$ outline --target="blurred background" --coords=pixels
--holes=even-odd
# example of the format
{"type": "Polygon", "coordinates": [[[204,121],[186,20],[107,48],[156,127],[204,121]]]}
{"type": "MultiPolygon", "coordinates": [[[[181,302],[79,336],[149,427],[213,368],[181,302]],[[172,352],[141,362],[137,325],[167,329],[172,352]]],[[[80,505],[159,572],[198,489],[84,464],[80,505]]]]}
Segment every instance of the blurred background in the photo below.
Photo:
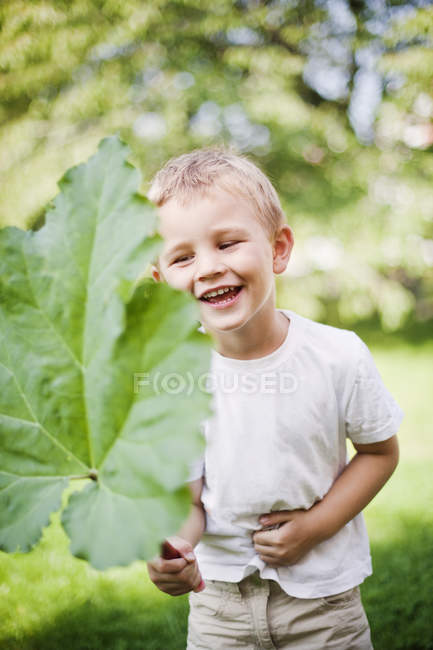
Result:
{"type": "MultiPolygon", "coordinates": [[[[433,105],[433,4],[424,0],[108,0],[3,0],[0,7],[0,224],[36,229],[43,224],[45,207],[57,192],[57,182],[68,168],[92,156],[101,138],[117,132],[131,146],[131,161],[142,169],[144,193],[153,174],[168,158],[200,146],[225,143],[250,156],[272,179],[295,234],[295,250],[286,274],[278,278],[279,304],[314,319],[355,330],[369,343],[388,386],[407,413],[401,434],[402,462],[394,478],[366,511],[376,570],[363,589],[376,648],[433,648],[433,551],[431,403],[433,392],[433,105]]],[[[39,548],[25,557],[0,555],[0,648],[184,648],[186,599],[166,599],[148,584],[143,566],[100,575],[67,555],[64,535],[55,520],[39,548]]]]}
{"type": "Polygon", "coordinates": [[[293,259],[279,285],[281,299],[307,316],[350,327],[356,323],[375,322],[386,332],[430,329],[433,322],[433,17],[432,2],[395,0],[184,0],[118,0],[36,1],[12,0],[1,3],[0,88],[2,101],[0,111],[0,225],[13,224],[27,229],[41,222],[46,204],[57,192],[56,184],[67,168],[90,157],[102,137],[117,131],[132,148],[132,161],[143,169],[143,191],[152,175],[167,158],[199,146],[224,142],[251,156],[273,180],[297,239],[293,259]]]}

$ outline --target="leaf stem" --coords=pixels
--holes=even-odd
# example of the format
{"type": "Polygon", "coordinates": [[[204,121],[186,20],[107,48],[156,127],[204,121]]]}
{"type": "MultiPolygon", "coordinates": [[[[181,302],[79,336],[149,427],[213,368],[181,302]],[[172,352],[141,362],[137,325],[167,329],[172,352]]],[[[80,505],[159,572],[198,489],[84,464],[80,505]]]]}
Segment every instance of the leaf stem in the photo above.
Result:
{"type": "Polygon", "coordinates": [[[98,481],[98,471],[92,467],[87,474],[80,475],[76,475],[68,476],[69,480],[77,480],[90,479],[94,481],[98,481]]]}

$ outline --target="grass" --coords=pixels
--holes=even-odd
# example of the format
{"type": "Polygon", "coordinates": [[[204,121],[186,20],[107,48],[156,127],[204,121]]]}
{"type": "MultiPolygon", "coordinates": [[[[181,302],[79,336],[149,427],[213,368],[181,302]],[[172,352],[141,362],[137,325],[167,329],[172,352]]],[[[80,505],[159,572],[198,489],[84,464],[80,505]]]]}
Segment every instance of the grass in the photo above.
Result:
{"type": "MultiPolygon", "coordinates": [[[[45,531],[41,543],[28,555],[7,555],[0,552],[0,650],[180,650],[185,647],[187,606],[186,597],[171,598],[159,592],[149,581],[143,563],[101,573],[92,569],[84,562],[70,556],[67,549],[68,543],[57,516],[45,531]]],[[[405,411],[406,417],[400,433],[401,461],[395,474],[365,512],[372,546],[374,573],[362,586],[363,598],[371,625],[375,650],[425,650],[433,647],[433,484],[431,480],[433,453],[429,412],[433,385],[432,375],[433,345],[401,346],[394,349],[376,348],[373,352],[386,383],[405,411]]]]}
{"type": "Polygon", "coordinates": [[[405,411],[405,419],[399,434],[401,453],[401,460],[394,476],[368,507],[365,513],[371,541],[374,573],[362,587],[363,599],[371,625],[373,642],[376,650],[421,650],[433,648],[433,484],[431,478],[433,466],[433,446],[431,420],[431,404],[433,393],[433,344],[418,346],[401,346],[395,349],[373,349],[374,356],[387,385],[405,411]]]}
{"type": "Polygon", "coordinates": [[[144,650],[181,649],[185,646],[187,604],[185,598],[171,598],[156,590],[149,581],[143,563],[137,563],[125,569],[114,569],[104,572],[95,571],[85,562],[72,557],[68,551],[68,541],[56,515],[50,527],[45,530],[41,543],[28,555],[0,555],[0,650],[95,650],[100,648],[116,650],[144,650]]]}

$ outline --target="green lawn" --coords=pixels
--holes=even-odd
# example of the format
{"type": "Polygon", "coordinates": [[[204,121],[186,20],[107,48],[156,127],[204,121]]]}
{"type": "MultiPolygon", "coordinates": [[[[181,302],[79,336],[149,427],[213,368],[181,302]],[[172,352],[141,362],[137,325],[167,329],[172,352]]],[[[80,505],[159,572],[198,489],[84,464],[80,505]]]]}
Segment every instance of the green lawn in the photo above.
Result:
{"type": "MultiPolygon", "coordinates": [[[[149,583],[144,566],[138,563],[128,568],[98,573],[68,554],[66,538],[56,519],[45,532],[42,542],[28,555],[7,555],[0,552],[0,649],[5,650],[180,650],[185,647],[187,599],[165,597],[149,583]]],[[[387,385],[404,409],[406,416],[400,435],[401,461],[395,475],[365,512],[372,545],[374,575],[364,583],[362,590],[376,650],[417,650],[433,648],[433,464],[433,446],[429,413],[433,396],[433,345],[372,350],[387,385]]]]}
{"type": "Polygon", "coordinates": [[[433,648],[433,442],[432,437],[433,367],[433,344],[416,347],[401,347],[385,350],[373,350],[376,361],[387,385],[405,411],[405,418],[399,435],[401,452],[400,463],[393,477],[365,511],[372,548],[374,575],[365,582],[362,590],[364,601],[371,626],[374,645],[377,650],[413,650],[433,648]]]}

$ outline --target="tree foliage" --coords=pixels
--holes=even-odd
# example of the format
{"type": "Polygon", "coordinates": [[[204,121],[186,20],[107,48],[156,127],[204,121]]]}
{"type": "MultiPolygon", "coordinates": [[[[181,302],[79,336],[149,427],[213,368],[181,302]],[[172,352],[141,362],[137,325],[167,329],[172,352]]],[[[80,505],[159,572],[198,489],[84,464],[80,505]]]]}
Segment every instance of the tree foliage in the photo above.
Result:
{"type": "Polygon", "coordinates": [[[431,82],[433,13],[431,3],[423,0],[299,0],[223,0],[219,2],[188,0],[157,0],[148,4],[134,0],[79,0],[68,2],[10,0],[1,6],[0,86],[3,97],[0,132],[4,178],[0,200],[3,222],[29,226],[38,219],[61,171],[88,156],[102,136],[117,131],[130,143],[135,159],[148,179],[168,157],[202,145],[225,142],[255,158],[276,184],[297,240],[293,261],[280,284],[280,298],[306,315],[347,324],[378,315],[387,330],[401,329],[410,319],[427,320],[433,317],[431,298],[433,281],[432,184],[433,103],[431,82]]]}
{"type": "Polygon", "coordinates": [[[140,180],[138,171],[125,162],[128,151],[115,137],[103,141],[97,154],[86,164],[69,170],[60,183],[61,191],[47,215],[46,225],[36,232],[7,227],[0,232],[0,548],[27,551],[38,539],[52,512],[59,509],[63,492],[72,478],[88,479],[83,489],[71,495],[61,520],[70,538],[72,552],[99,569],[152,557],[165,536],[174,532],[187,514],[190,500],[185,485],[190,460],[201,451],[200,421],[207,415],[207,394],[197,388],[198,376],[207,370],[209,346],[206,336],[198,332],[195,300],[166,286],[139,280],[159,249],[160,239],[155,233],[155,211],[137,191],[140,180]],[[179,382],[187,376],[192,378],[187,390],[167,384],[167,377],[179,382]],[[156,385],[151,376],[162,380],[156,385]]]}

